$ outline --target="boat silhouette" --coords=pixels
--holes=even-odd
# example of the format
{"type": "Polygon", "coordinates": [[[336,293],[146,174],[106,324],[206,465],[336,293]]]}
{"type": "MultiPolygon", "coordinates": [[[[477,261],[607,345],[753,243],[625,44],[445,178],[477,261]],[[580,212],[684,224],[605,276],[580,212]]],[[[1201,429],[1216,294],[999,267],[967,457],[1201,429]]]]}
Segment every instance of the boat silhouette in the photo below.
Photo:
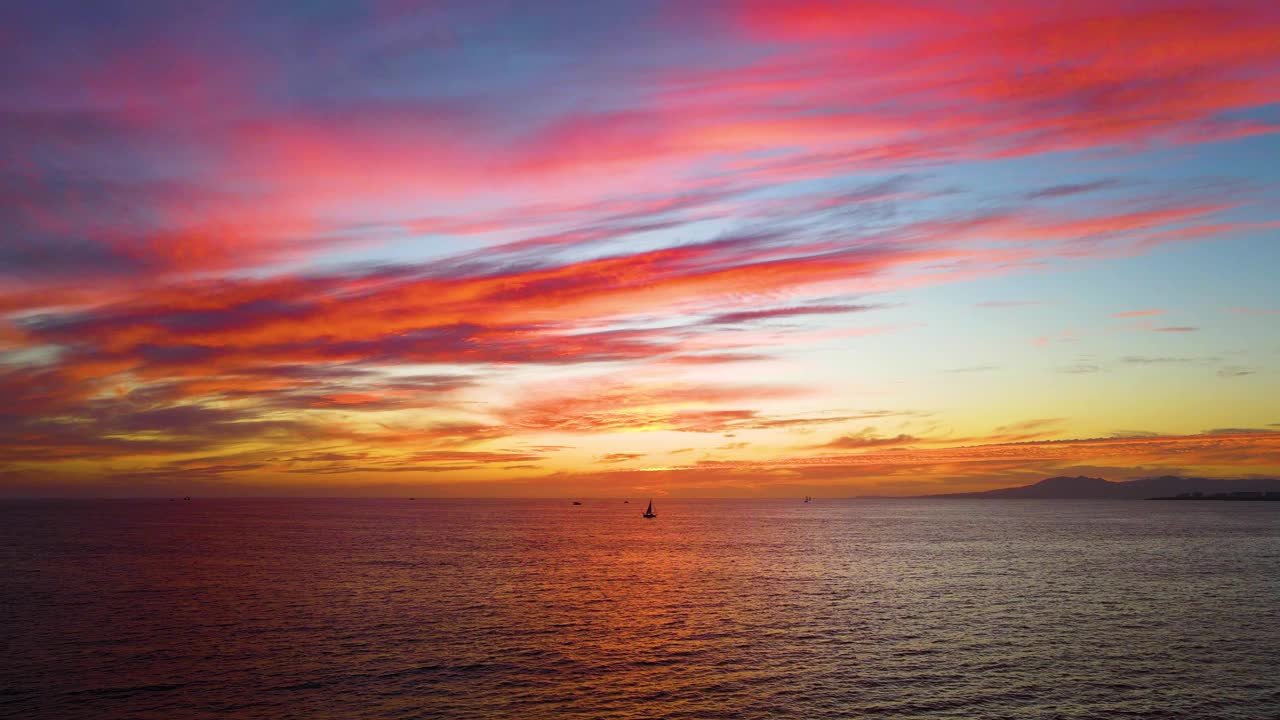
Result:
{"type": "Polygon", "coordinates": [[[578,506],[582,505],[582,503],[578,501],[574,501],[573,500],[572,505],[578,506]]]}
{"type": "Polygon", "coordinates": [[[652,500],[650,499],[648,506],[642,517],[647,518],[652,518],[656,517],[656,513],[654,513],[653,509],[652,500]]]}

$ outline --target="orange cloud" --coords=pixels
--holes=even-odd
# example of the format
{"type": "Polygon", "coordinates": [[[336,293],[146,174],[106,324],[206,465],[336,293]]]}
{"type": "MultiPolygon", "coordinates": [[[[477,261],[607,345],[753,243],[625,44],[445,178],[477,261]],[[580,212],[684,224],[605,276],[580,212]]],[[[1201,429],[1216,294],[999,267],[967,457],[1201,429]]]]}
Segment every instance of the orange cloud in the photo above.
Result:
{"type": "MultiPolygon", "coordinates": [[[[1265,109],[1280,101],[1280,16],[1268,3],[974,3],[801,0],[672,8],[664,36],[690,52],[652,53],[639,66],[549,54],[587,68],[571,86],[531,65],[515,84],[438,47],[449,76],[438,86],[402,74],[396,47],[372,69],[363,51],[299,65],[243,28],[261,26],[226,6],[178,16],[142,14],[81,38],[74,57],[6,44],[3,166],[0,316],[0,469],[81,463],[151,482],[178,469],[201,477],[430,472],[458,474],[539,468],[557,451],[519,446],[519,436],[659,431],[702,433],[831,428],[825,454],[758,464],[711,461],[670,471],[707,483],[839,482],[855,471],[899,481],[907,473],[974,479],[1081,463],[1267,468],[1272,438],[1260,433],[1050,442],[1062,428],[1050,420],[1006,425],[984,438],[935,438],[895,430],[883,436],[840,426],[893,412],[781,413],[768,405],[816,395],[814,388],[781,383],[689,380],[715,372],[770,370],[791,359],[784,346],[812,346],[924,323],[847,323],[848,315],[891,310],[865,296],[1139,254],[1170,243],[1210,240],[1276,228],[1258,191],[1061,176],[1053,164],[1033,182],[988,193],[937,180],[936,166],[1071,151],[1119,153],[1277,132],[1265,109]],[[651,374],[531,389],[521,366],[550,372],[602,362],[651,374]],[[683,13],[700,14],[699,36],[689,36],[683,13]]],[[[1222,379],[1258,374],[1251,360],[1216,368],[1222,379]]],[[[1145,331],[1188,334],[1197,328],[1136,322],[1145,331]]],[[[1182,363],[1185,359],[1124,355],[1124,364],[1182,363]]],[[[387,38],[376,20],[343,36],[387,38]]],[[[319,46],[309,28],[297,28],[299,47],[319,46]]],[[[1080,375],[1100,367],[1089,359],[1064,368],[1080,375]]],[[[1132,310],[1114,318],[1154,317],[1164,310],[1132,310]]],[[[603,453],[599,462],[638,460],[629,453],[603,453]]]]}
{"type": "MultiPolygon", "coordinates": [[[[1280,473],[1280,431],[1242,430],[1233,432],[1211,431],[1197,435],[1177,436],[1162,435],[1001,443],[929,449],[869,448],[865,452],[779,458],[759,461],[714,460],[642,471],[605,472],[594,476],[598,487],[625,489],[640,486],[707,495],[754,493],[792,496],[806,492],[839,496],[883,493],[911,495],[978,490],[1037,481],[1047,476],[1084,470],[1116,479],[1172,473],[1213,474],[1280,473]]],[[[572,474],[548,477],[560,486],[573,484],[572,474]]]]}

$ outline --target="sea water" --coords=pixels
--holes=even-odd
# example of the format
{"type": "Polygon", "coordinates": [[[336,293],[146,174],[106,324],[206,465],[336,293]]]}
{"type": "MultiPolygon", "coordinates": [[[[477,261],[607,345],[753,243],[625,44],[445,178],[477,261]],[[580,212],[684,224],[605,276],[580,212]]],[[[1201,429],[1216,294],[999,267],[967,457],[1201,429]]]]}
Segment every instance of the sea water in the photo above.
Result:
{"type": "Polygon", "coordinates": [[[1009,500],[655,500],[656,519],[640,518],[646,498],[582,500],[445,500],[229,499],[0,502],[0,716],[16,718],[1235,718],[1280,718],[1280,503],[1009,500]]]}

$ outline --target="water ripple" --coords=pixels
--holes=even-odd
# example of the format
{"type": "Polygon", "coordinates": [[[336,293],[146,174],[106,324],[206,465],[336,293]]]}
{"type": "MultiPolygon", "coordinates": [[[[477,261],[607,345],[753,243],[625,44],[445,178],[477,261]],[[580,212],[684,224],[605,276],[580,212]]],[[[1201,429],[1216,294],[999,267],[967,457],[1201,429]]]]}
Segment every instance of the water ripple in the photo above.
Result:
{"type": "Polygon", "coordinates": [[[1124,502],[958,501],[667,501],[659,521],[643,522],[621,502],[591,501],[580,507],[549,501],[202,501],[0,503],[1,608],[7,647],[0,659],[0,717],[27,718],[760,718],[1122,718],[1275,720],[1280,714],[1280,508],[1124,502]]]}

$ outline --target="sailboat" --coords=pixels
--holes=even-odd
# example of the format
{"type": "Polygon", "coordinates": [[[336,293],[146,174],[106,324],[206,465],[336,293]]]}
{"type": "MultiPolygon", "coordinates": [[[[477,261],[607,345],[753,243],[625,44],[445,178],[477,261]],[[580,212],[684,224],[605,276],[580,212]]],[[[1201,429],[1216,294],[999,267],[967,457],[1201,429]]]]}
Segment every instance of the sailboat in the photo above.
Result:
{"type": "Polygon", "coordinates": [[[807,503],[811,502],[811,497],[809,496],[805,496],[804,502],[807,503]]]}
{"type": "Polygon", "coordinates": [[[652,518],[656,517],[656,513],[654,513],[653,509],[652,500],[650,499],[648,506],[646,510],[643,515],[644,518],[652,518]]]}

